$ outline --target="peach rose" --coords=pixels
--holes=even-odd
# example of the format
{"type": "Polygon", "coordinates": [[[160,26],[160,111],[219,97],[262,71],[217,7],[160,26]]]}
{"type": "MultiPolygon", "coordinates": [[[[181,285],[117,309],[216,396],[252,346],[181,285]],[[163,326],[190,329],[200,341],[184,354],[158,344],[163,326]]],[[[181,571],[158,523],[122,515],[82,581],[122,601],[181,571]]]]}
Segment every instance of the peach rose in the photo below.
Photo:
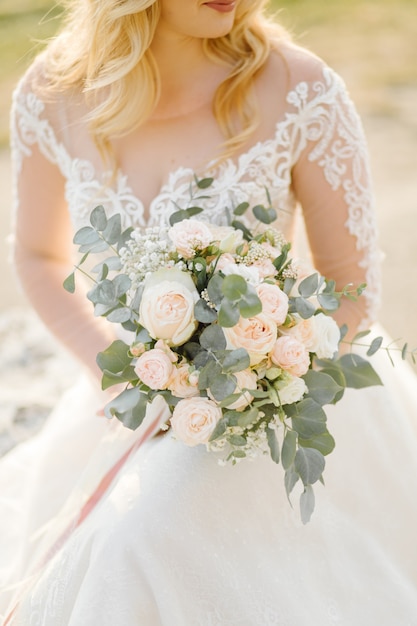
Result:
{"type": "Polygon", "coordinates": [[[175,407],[170,421],[175,437],[187,445],[192,446],[208,443],[209,439],[222,415],[220,407],[214,402],[206,398],[198,396],[181,400],[175,407]]]}
{"type": "Polygon", "coordinates": [[[172,374],[173,368],[172,362],[167,354],[163,351],[159,349],[151,349],[140,356],[137,361],[135,367],[135,371],[141,381],[153,390],[159,390],[166,389],[172,374]]]}
{"type": "Polygon", "coordinates": [[[272,349],[276,341],[277,335],[277,326],[269,317],[262,313],[251,318],[240,318],[238,323],[234,326],[230,328],[223,328],[227,343],[228,349],[245,348],[249,354],[251,366],[263,360],[272,349]]]}
{"type": "Polygon", "coordinates": [[[262,312],[273,320],[278,326],[284,323],[288,313],[288,296],[276,285],[268,283],[261,283],[257,288],[257,292],[262,304],[262,312]]]}
{"type": "Polygon", "coordinates": [[[175,268],[159,270],[153,273],[150,278],[146,281],[139,312],[139,323],[146,328],[153,339],[162,339],[170,346],[182,345],[190,338],[197,326],[197,322],[194,316],[194,306],[199,296],[190,275],[175,268]]]}
{"type": "Polygon", "coordinates": [[[296,339],[302,343],[309,352],[313,352],[313,348],[316,341],[314,329],[312,323],[312,318],[304,319],[295,315],[294,318],[298,321],[295,325],[290,328],[279,329],[283,335],[287,335],[292,337],[296,339]]]}
{"type": "Polygon", "coordinates": [[[167,386],[175,397],[186,398],[195,396],[199,394],[198,386],[198,377],[190,377],[190,370],[189,366],[184,364],[173,368],[172,375],[167,386]]]}
{"type": "MultiPolygon", "coordinates": [[[[256,390],[257,386],[257,377],[254,371],[248,369],[233,373],[237,380],[236,387],[234,393],[238,393],[244,389],[249,390],[256,390]]],[[[249,391],[245,391],[240,398],[227,407],[228,409],[233,410],[240,411],[247,407],[252,402],[253,398],[249,391]]]]}
{"type": "Polygon", "coordinates": [[[253,262],[250,267],[256,267],[258,270],[259,276],[261,279],[269,277],[274,277],[277,271],[270,258],[262,258],[253,262]]]}
{"type": "Polygon", "coordinates": [[[194,219],[185,219],[180,222],[178,222],[171,227],[168,232],[169,237],[173,243],[179,254],[188,259],[193,257],[197,249],[203,249],[210,245],[213,239],[211,231],[207,224],[194,219]]]}
{"type": "Polygon", "coordinates": [[[301,342],[290,336],[282,336],[277,339],[270,355],[273,363],[277,365],[294,376],[299,377],[306,373],[309,367],[310,361],[309,353],[301,342]]]}

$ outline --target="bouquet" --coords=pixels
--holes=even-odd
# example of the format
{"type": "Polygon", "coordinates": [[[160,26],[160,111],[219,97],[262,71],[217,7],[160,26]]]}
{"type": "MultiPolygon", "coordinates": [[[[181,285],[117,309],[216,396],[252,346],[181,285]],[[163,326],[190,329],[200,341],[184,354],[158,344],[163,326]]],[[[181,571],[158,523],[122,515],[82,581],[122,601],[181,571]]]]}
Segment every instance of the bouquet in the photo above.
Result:
{"type": "MultiPolygon", "coordinates": [[[[170,419],[162,428],[171,428],[173,437],[189,446],[203,445],[218,456],[220,463],[234,463],[265,454],[282,465],[288,499],[297,482],[301,482],[300,508],[302,521],[307,523],[314,508],[313,485],[322,479],[326,455],[332,452],[335,442],[327,427],[324,405],[340,402],[346,387],[359,388],[382,383],[367,359],[354,354],[338,355],[338,345],[347,328],[340,328],[329,314],[337,309],[342,297],[357,298],[366,285],[353,289],[351,285],[337,293],[334,282],[314,272],[306,276],[290,255],[291,245],[273,225],[277,216],[266,189],[267,204],[251,208],[246,201],[230,210],[226,208],[229,226],[219,227],[196,218],[203,210],[198,204],[212,183],[212,178],[195,179],[190,189],[191,206],[172,213],[169,227],[122,230],[120,214],[107,218],[104,207],[96,207],[90,217],[91,226],[81,228],[73,238],[83,256],[76,268],[91,277],[94,284],[88,295],[97,316],[102,316],[130,331],[130,341],[116,340],[96,357],[103,374],[102,389],[122,384],[123,388],[105,407],[107,417],[115,416],[129,429],[139,428],[155,396],[162,396],[170,409],[170,419]],[[89,273],[81,267],[91,254],[99,254],[101,259],[89,273]]],[[[70,293],[76,288],[73,272],[63,284],[70,293]]],[[[379,347],[377,339],[368,352],[372,353],[379,347]]]]}

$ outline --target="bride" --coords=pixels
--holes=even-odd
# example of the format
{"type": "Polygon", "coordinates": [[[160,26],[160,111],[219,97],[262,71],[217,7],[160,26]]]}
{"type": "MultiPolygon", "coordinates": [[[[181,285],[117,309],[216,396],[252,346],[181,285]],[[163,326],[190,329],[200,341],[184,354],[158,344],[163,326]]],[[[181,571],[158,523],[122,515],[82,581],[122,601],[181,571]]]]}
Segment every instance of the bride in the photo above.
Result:
{"type": "Polygon", "coordinates": [[[61,286],[73,263],[72,231],[88,224],[91,210],[101,203],[109,214],[121,213],[124,227],[166,224],[176,205],[185,206],[193,173],[215,175],[204,213],[206,221],[225,224],[224,206],[249,197],[252,205],[263,201],[266,186],[278,211],[278,225],[290,239],[294,235],[296,204],[301,207],[315,268],[341,285],[367,283],[366,295],[358,303],[344,302],[337,314],[338,323],[347,323],[351,334],[375,320],[379,291],[378,254],[365,142],[358,117],[340,78],[317,57],[293,44],[283,30],[263,17],[264,0],[70,0],[68,19],[61,33],[35,61],[16,89],[12,118],[12,142],[16,198],[14,256],[21,283],[43,321],[84,365],[85,374],[52,413],[42,433],[6,456],[0,465],[0,605],[4,625],[57,626],[241,626],[294,625],[417,626],[417,574],[415,477],[417,473],[416,380],[406,366],[386,367],[384,358],[374,360],[385,386],[351,392],[327,413],[338,446],[328,463],[325,487],[318,488],[316,512],[306,527],[288,504],[278,468],[266,457],[232,467],[220,467],[203,446],[190,448],[175,441],[169,432],[146,440],[143,430],[129,431],[118,422],[99,417],[106,400],[95,358],[114,338],[114,326],[94,316],[84,293],[67,294],[61,286]]]}

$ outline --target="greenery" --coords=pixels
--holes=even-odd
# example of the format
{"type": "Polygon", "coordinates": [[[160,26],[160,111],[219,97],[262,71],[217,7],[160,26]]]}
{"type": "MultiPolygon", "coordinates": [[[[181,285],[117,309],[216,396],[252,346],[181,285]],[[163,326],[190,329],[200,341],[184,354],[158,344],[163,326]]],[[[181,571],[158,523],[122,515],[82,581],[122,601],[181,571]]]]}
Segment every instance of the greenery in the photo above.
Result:
{"type": "MultiPolygon", "coordinates": [[[[353,0],[348,3],[344,0],[272,0],[271,7],[276,10],[280,20],[294,35],[296,40],[313,50],[341,72],[348,82],[359,108],[364,111],[387,113],[396,113],[392,89],[417,81],[417,65],[415,61],[415,42],[417,38],[417,3],[413,0],[353,0]]],[[[2,0],[0,7],[0,85],[3,96],[0,102],[0,145],[7,143],[8,131],[8,117],[11,93],[16,82],[37,52],[42,49],[42,42],[53,36],[59,25],[60,6],[57,2],[50,0],[2,0]]]]}

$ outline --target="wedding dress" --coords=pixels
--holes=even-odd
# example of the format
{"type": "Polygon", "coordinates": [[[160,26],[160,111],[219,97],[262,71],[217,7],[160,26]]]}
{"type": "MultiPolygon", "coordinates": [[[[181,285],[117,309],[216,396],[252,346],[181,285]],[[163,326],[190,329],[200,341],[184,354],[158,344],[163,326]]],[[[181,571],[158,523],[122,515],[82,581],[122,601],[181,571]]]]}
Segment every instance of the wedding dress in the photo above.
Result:
{"type": "MultiPolygon", "coordinates": [[[[293,509],[287,501],[281,468],[265,457],[224,467],[200,445],[192,449],[175,440],[170,432],[141,442],[153,415],[135,432],[95,415],[103,403],[102,393],[87,376],[61,400],[40,435],[8,454],[0,465],[1,608],[5,624],[39,626],[336,626],[417,626],[417,512],[415,479],[417,475],[417,385],[413,372],[401,362],[393,368],[384,354],[374,357],[374,365],[384,382],[384,387],[348,391],[340,403],[327,409],[329,429],[336,439],[336,449],[327,459],[325,486],[316,487],[316,509],[309,524],[302,525],[295,499],[293,509]],[[92,496],[82,522],[76,517],[92,496]],[[106,476],[112,478],[106,488],[101,481],[106,476]]],[[[204,206],[205,220],[224,224],[224,208],[250,198],[251,203],[265,203],[265,186],[279,210],[278,226],[291,238],[297,200],[301,201],[315,262],[322,272],[343,282],[367,280],[366,318],[373,319],[378,297],[378,256],[365,144],[360,124],[340,78],[328,68],[309,60],[292,78],[284,115],[277,120],[275,135],[257,143],[238,157],[215,166],[215,180],[204,206]]],[[[26,77],[15,93],[13,124],[13,154],[16,171],[36,165],[36,159],[45,159],[64,177],[66,197],[74,229],[86,225],[93,207],[102,203],[109,214],[121,213],[124,226],[166,223],[175,203],[186,207],[192,168],[179,168],[172,172],[146,212],[132,181],[120,172],[115,180],[102,170],[93,144],[88,142],[77,108],[72,102],[48,103],[26,77]]],[[[79,325],[66,318],[60,322],[76,344],[79,325]]]]}

